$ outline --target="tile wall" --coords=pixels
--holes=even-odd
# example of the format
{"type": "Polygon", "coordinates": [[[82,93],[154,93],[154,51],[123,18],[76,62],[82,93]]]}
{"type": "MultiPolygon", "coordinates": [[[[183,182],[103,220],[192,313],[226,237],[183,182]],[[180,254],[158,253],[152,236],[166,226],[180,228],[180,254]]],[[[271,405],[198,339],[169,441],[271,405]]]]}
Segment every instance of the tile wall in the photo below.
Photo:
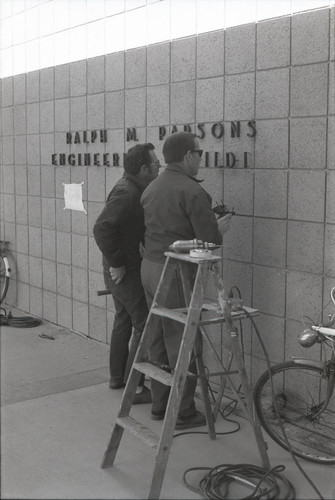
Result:
{"type": "MultiPolygon", "coordinates": [[[[116,153],[120,156],[136,142],[126,138],[126,128],[136,128],[138,141],[152,141],[162,162],[159,127],[165,127],[167,134],[175,124],[180,131],[186,124],[199,133],[198,124],[204,124],[205,136],[200,142],[208,157],[208,167],[201,169],[200,174],[215,203],[223,200],[236,211],[230,232],[225,236],[223,274],[226,287],[239,286],[245,303],[258,309],[261,313],[256,320],[272,362],[303,352],[296,342],[303,314],[316,318],[324,306],[329,313],[328,297],[331,287],[335,285],[335,82],[334,12],[334,7],[240,26],[76,62],[6,78],[1,81],[2,114],[1,239],[9,240],[14,273],[7,299],[8,305],[107,343],[113,322],[113,304],[110,297],[98,297],[96,291],[104,287],[101,270],[101,258],[92,235],[93,224],[109,191],[122,174],[122,166],[52,165],[52,154],[93,154],[116,153]],[[86,212],[64,209],[64,183],[83,183],[83,202],[86,212]],[[107,130],[107,143],[66,143],[66,132],[107,130]],[[230,121],[240,121],[241,137],[230,137],[230,121]],[[223,168],[227,152],[233,152],[237,160],[235,168],[223,168]],[[210,129],[216,122],[224,125],[224,137],[215,138],[210,129]],[[256,137],[250,137],[248,121],[255,121],[256,137]],[[243,167],[246,152],[248,167],[243,167]]],[[[248,364],[256,376],[264,367],[264,357],[249,322],[244,322],[243,335],[248,364]]],[[[310,356],[318,355],[316,347],[302,354],[310,356]]]]}

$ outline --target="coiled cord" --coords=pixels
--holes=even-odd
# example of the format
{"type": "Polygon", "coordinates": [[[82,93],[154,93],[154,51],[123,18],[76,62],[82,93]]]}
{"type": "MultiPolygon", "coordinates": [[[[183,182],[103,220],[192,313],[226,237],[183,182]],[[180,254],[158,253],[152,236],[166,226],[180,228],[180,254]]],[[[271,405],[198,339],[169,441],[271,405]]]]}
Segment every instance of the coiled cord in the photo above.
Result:
{"type": "Polygon", "coordinates": [[[205,498],[218,500],[230,498],[229,489],[232,484],[236,482],[252,489],[252,493],[244,497],[241,500],[253,499],[258,500],[265,499],[269,500],[277,498],[294,500],[296,494],[295,489],[288,479],[280,473],[286,468],[281,465],[274,468],[268,471],[258,466],[247,464],[231,465],[233,464],[222,464],[213,468],[203,467],[195,467],[186,470],[183,476],[183,482],[189,489],[201,495],[205,498]],[[197,488],[192,486],[186,479],[187,473],[197,470],[207,470],[209,471],[201,480],[197,488]]]}
{"type": "Polygon", "coordinates": [[[0,310],[0,326],[10,326],[18,328],[28,328],[35,327],[41,325],[42,321],[40,319],[28,316],[24,316],[14,317],[10,310],[8,313],[5,309],[1,307],[0,310]]]}

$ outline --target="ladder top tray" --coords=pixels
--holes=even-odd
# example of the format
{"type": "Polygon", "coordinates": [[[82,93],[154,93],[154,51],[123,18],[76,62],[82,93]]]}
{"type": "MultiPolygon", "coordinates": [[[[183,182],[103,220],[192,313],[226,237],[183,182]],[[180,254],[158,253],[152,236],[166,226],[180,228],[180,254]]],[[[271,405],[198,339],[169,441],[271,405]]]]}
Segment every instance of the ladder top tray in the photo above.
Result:
{"type": "Polygon", "coordinates": [[[195,258],[190,256],[189,253],[164,252],[164,256],[169,257],[183,261],[194,263],[207,262],[217,262],[222,260],[222,256],[210,255],[203,257],[195,258]]]}

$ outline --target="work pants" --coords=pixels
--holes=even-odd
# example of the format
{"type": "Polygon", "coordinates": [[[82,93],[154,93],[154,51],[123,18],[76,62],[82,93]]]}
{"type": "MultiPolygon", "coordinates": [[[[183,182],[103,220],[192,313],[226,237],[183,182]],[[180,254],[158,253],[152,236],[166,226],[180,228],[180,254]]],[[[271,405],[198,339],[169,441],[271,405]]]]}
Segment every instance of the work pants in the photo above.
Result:
{"type": "MultiPolygon", "coordinates": [[[[178,322],[164,318],[153,316],[151,320],[151,343],[148,355],[150,361],[173,368],[175,368],[179,352],[183,331],[183,326],[178,322]]],[[[142,282],[149,309],[150,309],[164,265],[143,258],[141,272],[142,282]]],[[[196,414],[194,395],[197,383],[196,377],[187,377],[179,411],[179,416],[187,417],[196,414]]],[[[182,285],[178,269],[176,264],[173,271],[173,279],[170,287],[168,291],[166,300],[162,306],[170,308],[175,308],[184,307],[185,303],[183,298],[182,285]]],[[[151,390],[153,403],[152,408],[152,412],[160,412],[165,410],[167,405],[170,388],[154,380],[151,380],[151,390]]],[[[196,374],[196,367],[194,359],[190,365],[189,370],[196,374]]]]}
{"type": "MultiPolygon", "coordinates": [[[[141,282],[140,271],[130,269],[119,284],[115,284],[111,278],[108,270],[104,270],[104,277],[106,288],[111,291],[115,307],[114,323],[111,335],[110,352],[110,380],[115,383],[122,382],[126,382],[138,347],[148,314],[148,310],[144,291],[141,282]],[[129,344],[131,338],[130,348],[129,344]]],[[[144,385],[144,376],[141,376],[139,385],[144,385]]]]}

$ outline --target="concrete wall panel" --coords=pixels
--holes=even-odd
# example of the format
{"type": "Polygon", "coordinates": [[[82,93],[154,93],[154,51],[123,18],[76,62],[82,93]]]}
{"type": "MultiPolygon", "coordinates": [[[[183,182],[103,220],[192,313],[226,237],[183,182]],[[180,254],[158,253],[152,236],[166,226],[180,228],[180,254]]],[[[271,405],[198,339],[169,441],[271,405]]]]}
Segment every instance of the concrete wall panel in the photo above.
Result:
{"type": "Polygon", "coordinates": [[[335,190],[335,172],[331,171],[327,173],[327,181],[326,204],[326,222],[335,224],[335,195],[334,197],[335,190]]]}
{"type": "MultiPolygon", "coordinates": [[[[174,2],[172,8],[172,39],[168,27],[168,41],[95,57],[92,43],[87,58],[86,46],[77,48],[82,60],[47,68],[5,78],[1,81],[2,133],[1,200],[0,230],[2,239],[9,239],[16,266],[7,297],[9,304],[103,342],[109,342],[115,312],[112,297],[98,297],[95,290],[104,288],[100,252],[94,241],[92,228],[110,190],[123,174],[123,153],[139,142],[151,141],[161,162],[164,139],[175,127],[182,131],[186,125],[196,133],[204,153],[199,175],[214,204],[224,202],[236,212],[229,232],[224,239],[222,270],[225,288],[239,287],[245,304],[260,310],[257,322],[263,334],[272,360],[278,361],[298,351],[295,336],[301,325],[300,317],[307,313],[315,318],[327,302],[334,279],[335,170],[334,9],[321,9],[210,32],[193,36],[197,9],[189,10],[187,18],[180,16],[179,2],[174,2]],[[64,209],[64,183],[82,183],[82,200],[86,212],[64,209]],[[189,28],[191,36],[180,38],[180,18],[189,28]],[[84,153],[91,154],[91,165],[84,165],[84,153]],[[107,142],[98,140],[102,130],[106,132],[107,142]],[[97,131],[97,139],[92,142],[90,133],[97,131]],[[69,164],[69,154],[74,155],[74,165],[69,164]],[[67,132],[74,134],[67,142],[67,132]]],[[[264,366],[263,356],[249,323],[244,328],[248,370],[255,377],[264,366]]],[[[96,34],[98,45],[103,41],[96,12],[92,9],[88,40],[96,34]]],[[[127,26],[144,19],[135,11],[127,14],[127,26]]],[[[227,2],[226,26],[234,9],[234,2],[227,2]]],[[[119,40],[120,49],[131,45],[130,37],[119,40]]],[[[106,48],[110,47],[114,33],[106,32],[106,48]]],[[[108,2],[109,15],[115,14],[114,2],[108,2]]],[[[56,41],[62,43],[67,40],[59,34],[56,41]]],[[[255,9],[256,2],[249,3],[248,8],[255,9]]]]}
{"type": "Polygon", "coordinates": [[[223,30],[222,30],[211,33],[208,33],[197,36],[197,78],[206,78],[224,75],[224,61],[225,49],[224,38],[225,34],[223,30]]]}
{"type": "Polygon", "coordinates": [[[68,98],[70,95],[70,64],[65,64],[55,68],[55,98],[57,99],[64,98],[68,98]]]}
{"type": "Polygon", "coordinates": [[[289,108],[289,71],[287,67],[282,69],[274,69],[258,72],[256,78],[256,119],[285,118],[288,116],[289,108]]]}
{"type": "Polygon", "coordinates": [[[187,38],[178,40],[171,42],[171,82],[176,82],[195,79],[196,71],[196,37],[187,38]]]}
{"type": "Polygon", "coordinates": [[[87,60],[87,94],[93,94],[97,93],[104,92],[105,88],[105,60],[104,56],[93,58],[87,60]]]}
{"type": "Polygon", "coordinates": [[[325,182],[325,172],[305,171],[291,171],[289,175],[288,212],[289,219],[292,219],[315,222],[322,222],[324,219],[325,182]]]}
{"type": "Polygon", "coordinates": [[[257,25],[257,70],[290,66],[290,17],[285,18],[263,21],[257,25]]]}
{"type": "Polygon", "coordinates": [[[22,136],[18,136],[14,137],[14,163],[20,165],[26,164],[27,162],[27,157],[26,140],[26,136],[20,135],[22,136]]]}
{"type": "Polygon", "coordinates": [[[286,218],[287,214],[287,172],[276,170],[276,171],[261,169],[263,170],[256,170],[255,181],[255,215],[259,216],[275,218],[286,218]]]}
{"type": "Polygon", "coordinates": [[[82,61],[74,62],[70,64],[70,97],[77,97],[82,95],[86,95],[87,91],[87,65],[86,61],[82,61]]]}
{"type": "Polygon", "coordinates": [[[170,90],[169,85],[155,85],[147,88],[147,126],[158,126],[168,124],[170,119],[170,90]]]}
{"type": "Polygon", "coordinates": [[[170,56],[171,48],[169,43],[162,43],[148,46],[147,51],[147,86],[155,85],[166,84],[170,82],[170,56]]]}
{"type": "Polygon", "coordinates": [[[213,122],[222,120],[224,106],[223,102],[224,94],[224,85],[223,77],[213,78],[198,80],[196,86],[196,122],[213,122]]]}
{"type": "Polygon", "coordinates": [[[255,23],[248,25],[244,25],[227,29],[226,31],[225,48],[225,71],[226,75],[240,73],[255,71],[255,49],[256,27],[255,23]]]}
{"type": "Polygon", "coordinates": [[[267,120],[257,120],[257,138],[255,146],[255,164],[256,168],[269,168],[273,169],[288,168],[289,123],[286,119],[274,120],[265,119],[267,120]]]}
{"type": "Polygon", "coordinates": [[[329,10],[324,9],[314,12],[304,13],[292,16],[292,65],[296,65],[320,62],[328,60],[329,26],[329,10]]]}
{"type": "Polygon", "coordinates": [[[286,221],[277,219],[259,218],[255,218],[254,221],[253,250],[253,259],[256,264],[279,268],[286,268],[286,256],[287,236],[286,221]]]}
{"type": "Polygon", "coordinates": [[[194,123],[195,119],[195,81],[191,80],[191,81],[175,83],[171,84],[171,108],[170,115],[171,123],[176,124],[194,123]]]}
{"type": "Polygon", "coordinates": [[[34,71],[30,73],[27,73],[26,77],[26,87],[27,103],[33,102],[37,102],[39,101],[40,89],[40,72],[38,71],[34,71]]]}
{"type": "Polygon", "coordinates": [[[325,168],[326,164],[326,152],[327,130],[326,118],[307,118],[305,119],[292,119],[290,122],[290,142],[291,146],[290,151],[290,168],[297,169],[295,168],[320,169],[325,168]]]}
{"type": "Polygon", "coordinates": [[[327,115],[328,83],[328,67],[326,63],[319,63],[321,64],[316,64],[292,67],[291,72],[291,97],[290,102],[291,112],[291,116],[312,116],[327,115]]]}
{"type": "Polygon", "coordinates": [[[142,47],[140,48],[131,50],[126,52],[125,57],[125,88],[129,88],[142,87],[146,86],[146,75],[147,71],[146,62],[146,49],[142,47]]]}

